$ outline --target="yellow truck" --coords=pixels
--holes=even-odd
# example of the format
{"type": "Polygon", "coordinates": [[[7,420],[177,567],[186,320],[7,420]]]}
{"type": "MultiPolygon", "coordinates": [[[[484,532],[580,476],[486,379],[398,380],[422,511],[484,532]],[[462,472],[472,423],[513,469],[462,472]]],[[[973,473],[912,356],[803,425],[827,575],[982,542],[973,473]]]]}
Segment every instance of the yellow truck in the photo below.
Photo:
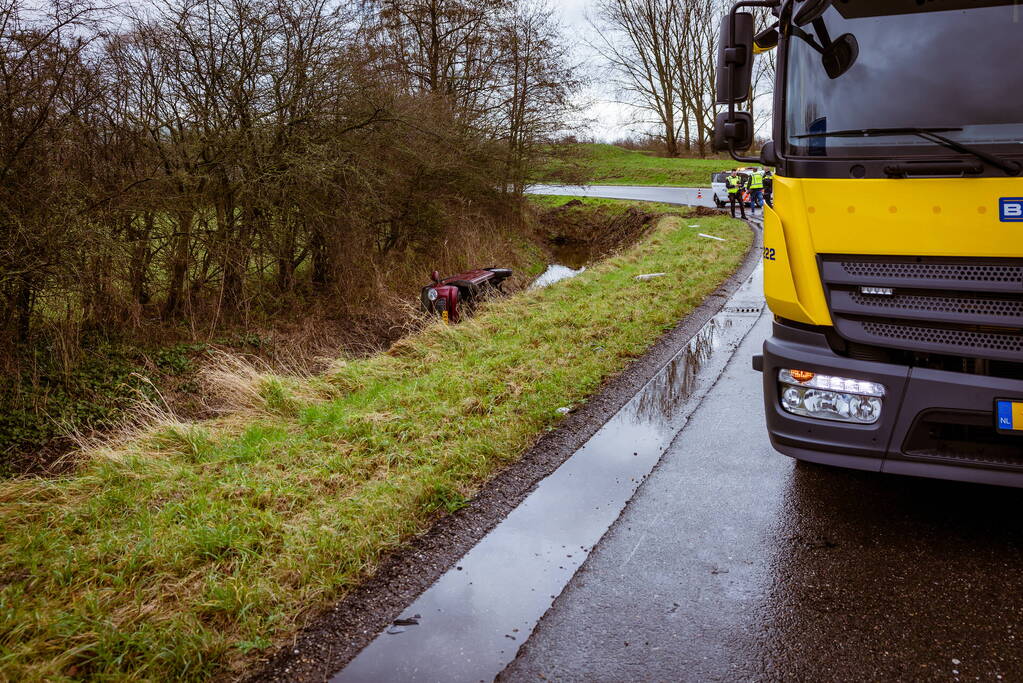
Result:
{"type": "Polygon", "coordinates": [[[717,71],[718,102],[727,106],[715,123],[715,146],[743,162],[775,166],[774,209],[766,212],[764,228],[765,298],[774,316],[773,329],[753,367],[763,372],[766,419],[771,442],[779,452],[805,461],[873,471],[1023,487],[1023,64],[1023,2],[998,0],[765,0],[738,2],[722,22],[717,71]],[[777,50],[772,139],[755,158],[743,156],[753,144],[753,116],[736,108],[748,101],[755,53],[777,50]],[[754,35],[755,11],[770,18],[769,27],[754,35]]]}

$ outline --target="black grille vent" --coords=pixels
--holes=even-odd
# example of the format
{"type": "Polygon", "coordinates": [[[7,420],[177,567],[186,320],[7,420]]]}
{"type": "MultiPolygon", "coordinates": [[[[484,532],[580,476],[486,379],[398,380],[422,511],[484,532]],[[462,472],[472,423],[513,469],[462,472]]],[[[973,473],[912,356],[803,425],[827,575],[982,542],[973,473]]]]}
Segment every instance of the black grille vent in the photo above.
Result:
{"type": "Polygon", "coordinates": [[[872,347],[1023,363],[1023,259],[946,259],[932,258],[821,256],[821,269],[835,330],[848,341],[872,347]],[[862,294],[861,287],[880,287],[893,289],[893,295],[862,294]]]}
{"type": "Polygon", "coordinates": [[[931,410],[918,416],[903,445],[903,452],[911,457],[953,461],[957,464],[974,464],[986,467],[997,467],[1009,469],[1020,469],[1023,465],[1023,437],[998,433],[992,428],[993,416],[990,412],[970,412],[931,410]]]}
{"type": "Polygon", "coordinates": [[[924,327],[866,321],[862,323],[863,330],[871,336],[916,342],[929,347],[936,345],[963,349],[1023,353],[1023,335],[1003,334],[991,332],[924,327]]]}
{"type": "Polygon", "coordinates": [[[1023,284],[1023,265],[996,265],[905,262],[857,261],[842,261],[842,267],[849,275],[870,278],[948,280],[974,282],[1013,282],[1023,284]]]}
{"type": "Polygon", "coordinates": [[[1023,317],[1023,299],[998,299],[974,297],[926,296],[898,295],[888,296],[864,295],[855,290],[850,295],[853,302],[865,309],[885,309],[947,313],[966,315],[984,315],[1004,317],[1023,317]]]}

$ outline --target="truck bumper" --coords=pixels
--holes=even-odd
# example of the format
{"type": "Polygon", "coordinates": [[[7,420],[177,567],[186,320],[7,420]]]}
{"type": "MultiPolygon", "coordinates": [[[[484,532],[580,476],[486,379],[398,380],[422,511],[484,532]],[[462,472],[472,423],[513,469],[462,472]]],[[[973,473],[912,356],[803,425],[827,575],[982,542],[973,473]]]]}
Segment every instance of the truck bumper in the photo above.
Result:
{"type": "Polygon", "coordinates": [[[994,400],[1014,397],[1023,400],[1023,380],[926,369],[847,358],[834,352],[821,332],[775,321],[773,335],[764,343],[763,370],[766,420],[772,445],[783,454],[808,462],[879,472],[1011,486],[1023,487],[1023,436],[999,435],[995,429],[994,400]],[[792,415],[781,407],[778,374],[782,368],[811,370],[815,372],[877,382],[887,387],[881,418],[875,425],[848,424],[792,415]]]}

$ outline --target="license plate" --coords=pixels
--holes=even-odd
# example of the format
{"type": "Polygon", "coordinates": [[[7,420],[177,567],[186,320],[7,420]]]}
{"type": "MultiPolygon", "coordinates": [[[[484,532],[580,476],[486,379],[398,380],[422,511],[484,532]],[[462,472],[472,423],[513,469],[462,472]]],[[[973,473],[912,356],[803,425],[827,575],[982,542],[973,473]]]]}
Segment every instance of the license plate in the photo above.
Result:
{"type": "Polygon", "coordinates": [[[995,411],[996,419],[996,427],[998,431],[1020,434],[1023,434],[1023,400],[1000,399],[996,401],[995,411]]]}

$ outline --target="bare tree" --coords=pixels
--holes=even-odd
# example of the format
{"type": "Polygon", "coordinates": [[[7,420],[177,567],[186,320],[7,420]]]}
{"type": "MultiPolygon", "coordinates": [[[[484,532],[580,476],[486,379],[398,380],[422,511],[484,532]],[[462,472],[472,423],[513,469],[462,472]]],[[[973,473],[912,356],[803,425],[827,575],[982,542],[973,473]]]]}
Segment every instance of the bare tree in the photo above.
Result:
{"type": "Polygon", "coordinates": [[[79,213],[82,197],[76,197],[73,189],[89,176],[89,157],[79,136],[81,125],[99,93],[95,71],[86,52],[93,39],[87,34],[95,8],[87,4],[70,3],[28,8],[19,0],[6,0],[0,7],[0,328],[26,341],[35,309],[51,288],[72,275],[68,251],[78,242],[83,224],[79,213]]]}
{"type": "Polygon", "coordinates": [[[717,113],[716,94],[716,55],[718,26],[720,18],[725,10],[720,0],[681,0],[681,39],[675,43],[674,59],[687,114],[686,127],[687,149],[696,150],[701,157],[706,156],[710,149],[715,117],[717,113]]]}
{"type": "MultiPolygon", "coordinates": [[[[711,152],[714,123],[719,108],[716,102],[716,59],[718,28],[728,9],[728,4],[722,0],[600,0],[597,5],[597,20],[595,26],[600,38],[595,47],[616,77],[619,91],[624,100],[646,115],[645,122],[658,131],[657,135],[671,157],[683,150],[705,156],[711,152]]],[[[768,93],[773,77],[773,54],[759,60],[749,107],[760,109],[761,101],[768,93]]],[[[758,24],[762,29],[771,15],[761,12],[758,16],[758,24]]],[[[758,122],[763,125],[764,115],[759,115],[758,122]]]]}
{"type": "Polygon", "coordinates": [[[309,300],[360,287],[374,271],[433,252],[451,226],[478,224],[518,210],[518,197],[548,139],[559,133],[576,84],[549,7],[524,0],[386,0],[374,5],[348,0],[164,0],[101,26],[98,12],[77,0],[59,0],[45,12],[18,4],[24,0],[0,0],[0,112],[0,328],[5,342],[30,340],[33,326],[64,310],[67,325],[123,332],[126,323],[187,321],[195,334],[213,335],[224,322],[242,323],[288,301],[309,300]]]}
{"type": "Polygon", "coordinates": [[[523,194],[530,169],[542,155],[552,138],[565,128],[565,116],[574,109],[572,97],[581,83],[569,59],[569,55],[546,3],[540,2],[515,9],[502,24],[502,75],[501,104],[498,125],[507,141],[507,153],[505,185],[517,195],[523,194]]]}
{"type": "Polygon", "coordinates": [[[675,54],[676,44],[684,38],[679,31],[684,25],[680,16],[680,0],[598,0],[596,7],[597,20],[593,23],[600,40],[593,46],[604,58],[617,78],[618,89],[624,99],[649,115],[660,131],[660,135],[670,156],[677,156],[680,148],[679,138],[686,121],[685,103],[680,88],[679,64],[675,54]]]}
{"type": "MultiPolygon", "coordinates": [[[[748,105],[749,109],[754,115],[755,129],[769,135],[772,122],[774,88],[776,72],[776,64],[777,50],[770,50],[756,56],[751,86],[751,92],[748,105]]],[[[775,19],[771,13],[759,8],[755,13],[755,29],[758,33],[774,23],[775,19]]]]}
{"type": "Polygon", "coordinates": [[[506,0],[382,0],[379,15],[390,56],[411,91],[445,97],[470,113],[477,113],[493,85],[492,76],[500,58],[496,35],[501,14],[509,4],[506,0]]]}

